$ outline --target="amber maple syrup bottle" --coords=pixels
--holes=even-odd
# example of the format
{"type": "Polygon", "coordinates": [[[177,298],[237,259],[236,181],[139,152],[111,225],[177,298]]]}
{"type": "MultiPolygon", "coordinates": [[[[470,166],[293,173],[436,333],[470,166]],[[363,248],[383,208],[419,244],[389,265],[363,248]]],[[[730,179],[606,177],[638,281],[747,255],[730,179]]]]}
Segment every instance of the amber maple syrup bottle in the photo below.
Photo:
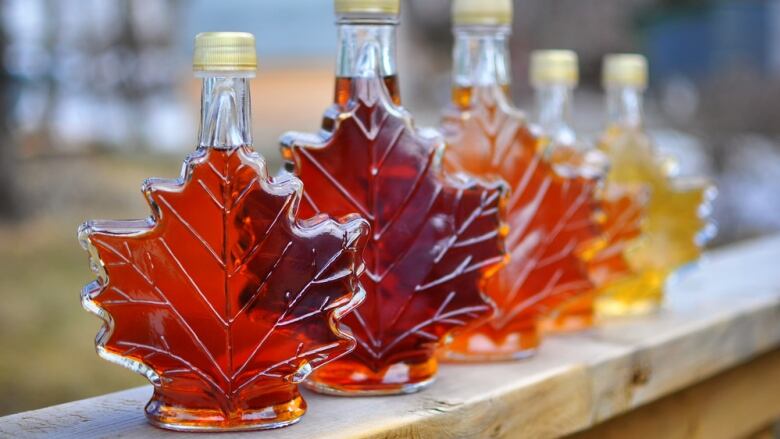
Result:
{"type": "Polygon", "coordinates": [[[464,175],[444,174],[440,164],[445,144],[439,135],[420,132],[413,126],[412,117],[400,104],[395,49],[400,0],[335,0],[339,40],[334,103],[325,114],[322,129],[317,135],[290,133],[282,138],[282,154],[289,162],[289,169],[302,179],[306,187],[303,212],[359,213],[371,223],[371,237],[363,255],[367,270],[360,280],[367,293],[366,301],[345,320],[359,343],[355,351],[314,372],[306,383],[316,391],[339,395],[372,395],[410,393],[421,389],[432,383],[437,371],[436,347],[456,332],[490,316],[493,310],[489,299],[482,294],[483,280],[493,274],[505,261],[503,215],[507,189],[503,183],[478,181],[464,175]]]}
{"type": "MultiPolygon", "coordinates": [[[[536,117],[535,122],[544,141],[543,153],[558,173],[573,177],[584,175],[591,178],[601,179],[605,175],[607,164],[606,157],[596,151],[590,150],[585,142],[578,138],[571,122],[573,92],[577,85],[579,78],[578,58],[576,52],[565,50],[544,50],[532,52],[529,71],[530,80],[535,92],[536,117]]],[[[561,331],[574,331],[584,329],[593,324],[595,312],[595,302],[597,287],[594,282],[593,289],[564,302],[540,323],[543,330],[552,332],[561,331]]],[[[602,246],[598,241],[594,241],[593,246],[602,246]]]]}
{"type": "Polygon", "coordinates": [[[709,220],[710,205],[716,193],[714,186],[702,179],[681,179],[671,174],[667,161],[659,156],[643,125],[643,95],[648,79],[648,64],[644,56],[632,54],[608,55],[604,61],[603,82],[606,89],[608,117],[607,127],[599,142],[599,147],[610,159],[611,167],[606,184],[643,185],[649,192],[646,215],[641,227],[642,234],[631,246],[627,253],[628,261],[636,275],[610,285],[597,299],[597,313],[606,316],[618,316],[646,314],[657,310],[662,303],[665,284],[669,275],[681,266],[696,260],[700,255],[703,245],[714,233],[714,227],[709,220]]]}
{"type": "Polygon", "coordinates": [[[299,420],[307,408],[297,386],[313,369],[350,351],[356,343],[339,321],[365,297],[356,280],[362,271],[361,255],[368,233],[368,223],[354,215],[335,221],[323,215],[309,220],[298,220],[297,211],[302,193],[301,182],[294,177],[270,178],[263,158],[252,150],[249,80],[256,74],[255,37],[245,33],[207,33],[196,36],[193,68],[203,80],[200,137],[197,149],[186,159],[180,179],[148,179],[142,188],[152,211],[149,219],[132,221],[90,221],[80,226],[79,237],[99,278],[85,287],[81,295],[85,308],[105,320],[96,342],[99,356],[146,376],[154,386],[145,414],[153,425],[173,430],[202,431],[265,429],[287,426],[299,420]]]}
{"type": "Polygon", "coordinates": [[[531,53],[530,78],[535,91],[537,127],[545,139],[544,155],[560,174],[574,176],[578,174],[598,178],[600,182],[598,191],[599,209],[597,216],[601,234],[584,254],[594,287],[591,291],[565,302],[541,323],[544,330],[554,332],[580,330],[593,324],[595,315],[595,299],[599,292],[618,280],[625,279],[634,274],[626,258],[626,253],[631,244],[640,234],[647,194],[644,189],[613,183],[607,184],[603,180],[608,171],[609,163],[607,157],[591,144],[578,137],[571,122],[573,94],[579,78],[577,53],[565,50],[542,50],[531,53]]]}
{"type": "Polygon", "coordinates": [[[497,313],[490,321],[457,335],[442,351],[443,357],[455,361],[471,361],[521,359],[532,355],[541,343],[539,320],[564,302],[593,289],[584,257],[585,248],[598,236],[598,226],[594,218],[597,210],[595,195],[598,180],[578,172],[568,175],[558,172],[543,152],[545,141],[532,130],[525,115],[511,103],[508,43],[512,18],[512,3],[508,0],[456,0],[453,4],[454,36],[455,34],[452,103],[443,113],[442,129],[449,145],[444,157],[445,169],[479,175],[496,175],[506,180],[512,190],[508,206],[508,226],[507,249],[511,256],[507,265],[486,283],[486,292],[497,304],[497,313]]]}
{"type": "Polygon", "coordinates": [[[579,81],[579,70],[577,53],[567,50],[540,50],[532,52],[529,70],[529,78],[535,93],[535,124],[539,134],[543,139],[543,153],[560,174],[575,176],[581,174],[600,178],[606,173],[608,165],[606,157],[579,138],[573,127],[572,118],[573,93],[579,81]]]}

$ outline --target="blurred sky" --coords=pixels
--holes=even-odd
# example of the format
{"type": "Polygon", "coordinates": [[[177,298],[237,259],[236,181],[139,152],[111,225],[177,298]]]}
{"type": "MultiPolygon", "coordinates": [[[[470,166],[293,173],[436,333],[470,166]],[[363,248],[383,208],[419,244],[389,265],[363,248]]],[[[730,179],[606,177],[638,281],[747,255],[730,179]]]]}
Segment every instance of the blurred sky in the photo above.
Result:
{"type": "Polygon", "coordinates": [[[177,38],[185,56],[191,55],[193,35],[199,32],[210,31],[241,31],[254,33],[257,39],[257,46],[261,64],[264,60],[272,66],[282,64],[309,63],[314,58],[321,62],[330,63],[330,59],[335,52],[336,42],[333,24],[335,19],[331,2],[323,0],[295,0],[279,1],[237,0],[190,0],[183,9],[183,26],[177,29],[177,38]]]}

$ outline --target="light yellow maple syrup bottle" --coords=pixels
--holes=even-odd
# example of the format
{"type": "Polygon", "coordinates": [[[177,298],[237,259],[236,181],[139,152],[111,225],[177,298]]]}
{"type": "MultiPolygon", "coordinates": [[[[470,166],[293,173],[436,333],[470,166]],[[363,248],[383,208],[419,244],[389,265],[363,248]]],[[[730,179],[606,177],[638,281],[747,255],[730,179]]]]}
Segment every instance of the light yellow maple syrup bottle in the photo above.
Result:
{"type": "Polygon", "coordinates": [[[599,142],[599,149],[609,157],[611,165],[606,184],[643,185],[650,192],[641,229],[642,234],[628,248],[625,256],[636,275],[614,283],[602,292],[596,303],[597,314],[601,316],[615,316],[638,315],[654,312],[662,304],[665,284],[669,275],[682,266],[698,259],[704,244],[714,233],[714,228],[708,220],[710,205],[717,192],[710,183],[702,179],[682,179],[672,175],[670,164],[658,154],[643,125],[643,96],[648,80],[648,65],[645,57],[634,54],[616,54],[605,57],[603,68],[603,82],[607,95],[608,124],[599,142]]]}

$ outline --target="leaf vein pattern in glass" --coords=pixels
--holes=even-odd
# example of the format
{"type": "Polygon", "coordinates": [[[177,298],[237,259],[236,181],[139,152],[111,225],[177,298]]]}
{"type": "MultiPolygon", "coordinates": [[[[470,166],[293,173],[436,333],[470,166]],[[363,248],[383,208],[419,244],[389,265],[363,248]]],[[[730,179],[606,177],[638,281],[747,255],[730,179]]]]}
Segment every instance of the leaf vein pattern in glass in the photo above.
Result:
{"type": "Polygon", "coordinates": [[[80,228],[80,240],[89,251],[99,279],[84,288],[84,305],[106,321],[96,341],[101,356],[149,376],[155,385],[154,396],[146,410],[154,422],[188,424],[192,427],[227,428],[256,423],[259,413],[276,413],[282,422],[298,418],[305,407],[295,386],[313,369],[349,351],[356,343],[339,321],[342,315],[356,307],[364,295],[356,280],[363,269],[360,254],[368,236],[368,223],[354,215],[335,221],[321,216],[304,222],[295,218],[302,192],[299,180],[289,177],[269,179],[263,160],[246,146],[235,150],[201,149],[186,160],[184,174],[177,180],[149,179],[143,188],[154,215],[147,221],[91,221],[80,228]]]}
{"type": "MultiPolygon", "coordinates": [[[[359,343],[355,351],[315,372],[314,379],[335,386],[391,386],[389,369],[431,363],[436,344],[450,332],[487,316],[492,312],[491,305],[481,291],[482,278],[491,275],[504,262],[502,216],[506,200],[504,184],[479,182],[465,176],[445,175],[437,163],[444,145],[440,140],[423,136],[414,129],[409,114],[392,102],[382,78],[339,78],[350,83],[352,97],[344,107],[336,106],[327,112],[323,130],[330,130],[315,140],[310,136],[291,134],[283,139],[283,155],[293,163],[295,171],[307,188],[302,209],[305,213],[329,212],[345,214],[361,209],[372,226],[372,233],[364,254],[366,269],[361,281],[367,291],[367,300],[357,311],[345,318],[359,343]]],[[[415,380],[411,371],[404,379],[415,380]]],[[[435,370],[427,369],[428,379],[435,370]]]]}
{"type": "Polygon", "coordinates": [[[444,156],[445,168],[455,172],[461,171],[479,175],[497,175],[506,180],[513,190],[507,205],[509,230],[507,246],[511,256],[508,264],[486,283],[486,291],[497,304],[498,312],[492,320],[457,336],[445,355],[463,359],[521,357],[533,350],[539,342],[536,323],[541,316],[568,300],[593,289],[587,264],[582,255],[585,248],[595,242],[601,231],[595,217],[599,207],[596,197],[597,180],[578,176],[569,178],[560,174],[541,156],[539,139],[530,132],[523,114],[510,105],[499,87],[476,87],[469,90],[471,102],[467,108],[451,108],[445,112],[442,126],[449,146],[444,156]]]}

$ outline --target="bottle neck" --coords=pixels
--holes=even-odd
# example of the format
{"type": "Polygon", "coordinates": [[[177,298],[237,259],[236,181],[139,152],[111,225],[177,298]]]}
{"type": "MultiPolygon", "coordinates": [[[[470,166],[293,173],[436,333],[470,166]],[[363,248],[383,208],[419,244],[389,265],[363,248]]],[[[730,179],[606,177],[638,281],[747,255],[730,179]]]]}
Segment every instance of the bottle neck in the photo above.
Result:
{"type": "Polygon", "coordinates": [[[201,75],[203,79],[201,109],[201,121],[199,139],[199,146],[223,149],[231,149],[252,144],[251,121],[251,100],[249,82],[253,74],[228,74],[222,73],[205,73],[201,75]]]}
{"type": "Polygon", "coordinates": [[[610,86],[607,91],[607,101],[608,125],[616,125],[624,127],[637,128],[643,126],[643,92],[640,88],[628,86],[610,86]]]}
{"type": "Polygon", "coordinates": [[[503,91],[508,96],[511,82],[510,63],[508,46],[510,31],[509,26],[457,26],[454,30],[455,42],[453,53],[453,101],[458,105],[464,106],[469,104],[469,93],[462,93],[477,88],[495,88],[503,91]]]}
{"type": "Polygon", "coordinates": [[[546,135],[551,137],[556,142],[566,144],[570,144],[574,142],[574,138],[571,120],[571,112],[573,89],[569,84],[543,84],[535,87],[535,93],[537,113],[537,123],[546,135]]]}
{"type": "Polygon", "coordinates": [[[340,105],[345,105],[351,96],[352,80],[362,78],[382,78],[388,90],[390,97],[396,104],[400,104],[400,92],[397,80],[396,47],[396,30],[398,22],[396,16],[377,16],[369,19],[357,17],[341,17],[338,22],[338,48],[336,72],[337,81],[336,85],[335,102],[340,105]]]}

